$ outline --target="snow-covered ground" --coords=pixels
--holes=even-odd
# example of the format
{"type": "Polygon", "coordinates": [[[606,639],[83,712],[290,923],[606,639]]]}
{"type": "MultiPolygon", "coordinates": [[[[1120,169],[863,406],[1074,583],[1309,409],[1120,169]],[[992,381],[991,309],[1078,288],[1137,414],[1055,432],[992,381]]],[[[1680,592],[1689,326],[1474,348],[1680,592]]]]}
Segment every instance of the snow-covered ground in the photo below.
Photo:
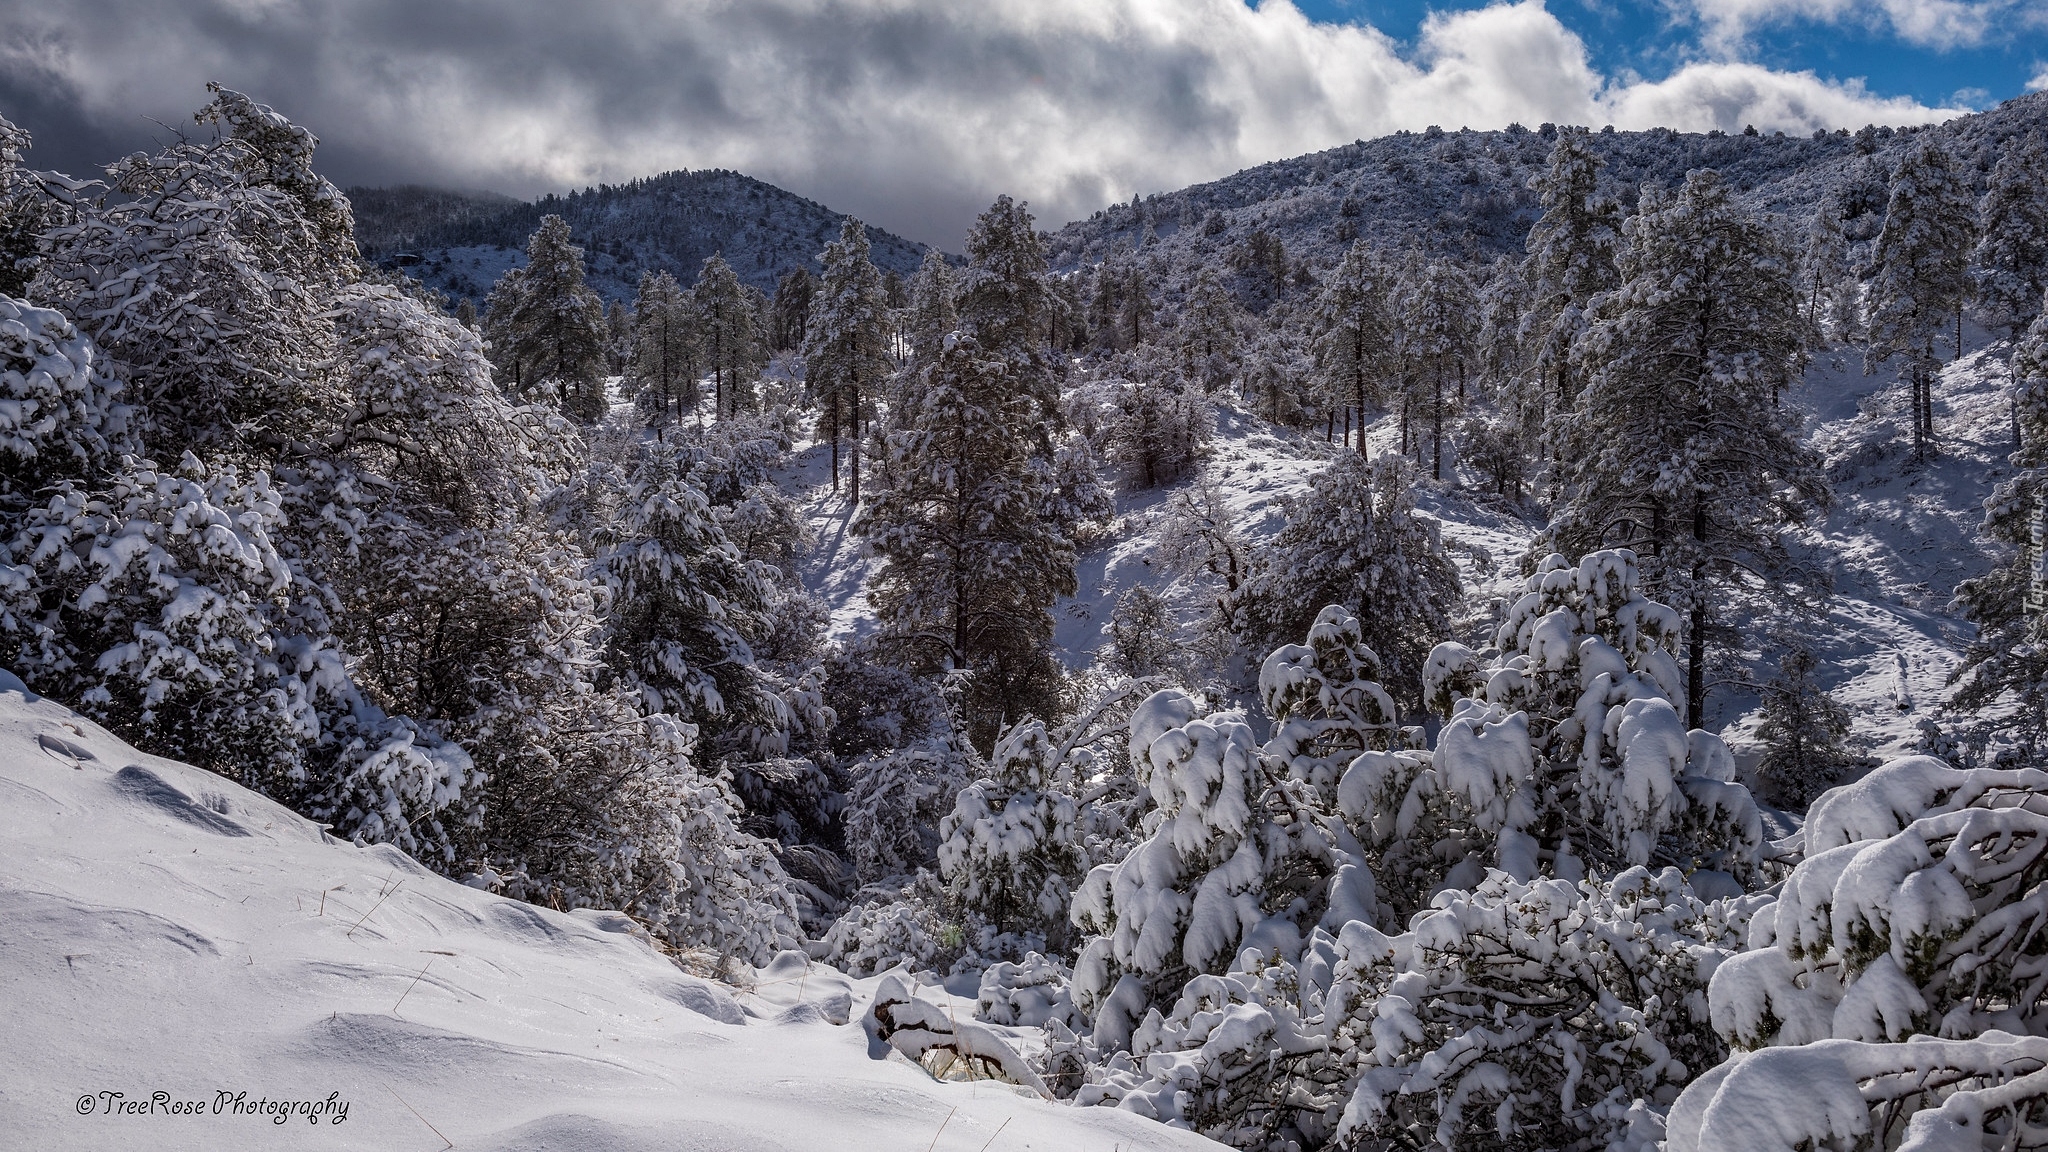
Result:
{"type": "MultiPolygon", "coordinates": [[[[1733,621],[1746,651],[1711,696],[1710,717],[1739,751],[1749,744],[1758,718],[1759,684],[1775,673],[1775,631],[1791,626],[1807,636],[1822,659],[1821,684],[1852,710],[1855,743],[1878,758],[1909,750],[1943,695],[1972,629],[1948,609],[1957,582],[1989,570],[1995,558],[1977,536],[1982,501],[2004,472],[2011,445],[2006,386],[2007,343],[1975,329],[1966,334],[1967,355],[1945,367],[1934,392],[1939,451],[1924,465],[1910,461],[1910,433],[1895,365],[1864,376],[1860,354],[1849,350],[1818,358],[1785,402],[1807,414],[1808,434],[1835,486],[1836,504],[1793,537],[1796,550],[1831,571],[1835,589],[1823,615],[1799,622],[1781,608],[1733,621]]],[[[1079,594],[1058,604],[1056,642],[1072,667],[1085,666],[1107,641],[1110,615],[1120,594],[1141,583],[1161,593],[1190,625],[1206,611],[1216,592],[1214,581],[1168,571],[1160,558],[1161,531],[1173,496],[1195,482],[1192,477],[1170,487],[1119,493],[1115,525],[1079,556],[1079,594]]],[[[1282,525],[1281,498],[1300,493],[1336,450],[1319,433],[1275,428],[1254,414],[1223,404],[1201,476],[1216,489],[1248,542],[1268,540],[1282,525]]],[[[834,639],[852,639],[873,627],[865,587],[877,564],[862,554],[845,494],[829,492],[826,445],[800,450],[783,481],[802,503],[818,545],[804,566],[806,585],[826,602],[834,639]]],[[[1490,618],[1540,523],[1519,518],[1451,483],[1417,485],[1417,507],[1438,520],[1468,595],[1475,624],[1490,618]]],[[[1368,429],[1373,454],[1396,449],[1399,429],[1391,416],[1368,429]]],[[[1446,476],[1479,483],[1447,455],[1446,476]]]]}
{"type": "Polygon", "coordinates": [[[0,672],[0,1147],[26,1149],[552,1149],[580,1151],[894,1149],[941,1152],[1219,1148],[1210,1142],[1115,1110],[1057,1105],[1003,1082],[937,1082],[901,1056],[873,1057],[862,1020],[878,981],[854,981],[793,954],[727,984],[693,975],[656,951],[623,915],[598,912],[563,914],[476,891],[430,873],[394,849],[349,847],[276,804],[207,772],[140,753],[0,672]]]}

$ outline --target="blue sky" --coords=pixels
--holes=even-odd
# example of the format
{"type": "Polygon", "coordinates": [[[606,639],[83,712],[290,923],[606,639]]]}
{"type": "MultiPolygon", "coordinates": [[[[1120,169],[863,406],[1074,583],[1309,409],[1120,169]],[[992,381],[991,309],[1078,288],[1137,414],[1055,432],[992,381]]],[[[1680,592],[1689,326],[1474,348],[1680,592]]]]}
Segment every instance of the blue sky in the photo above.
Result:
{"type": "MultiPolygon", "coordinates": [[[[1684,62],[1710,58],[1739,59],[1783,71],[1812,71],[1824,80],[1864,80],[1875,94],[1910,97],[1929,106],[1984,108],[2024,92],[2048,66],[2048,9],[2037,3],[1965,3],[1953,7],[1982,15],[1984,33],[1957,43],[1917,43],[1896,31],[1882,4],[1840,0],[1796,0],[1768,5],[1780,14],[1747,26],[1739,43],[1715,50],[1703,11],[1762,10],[1769,0],[1724,0],[1723,4],[1618,0],[1550,0],[1549,11],[1585,41],[1592,64],[1605,75],[1620,76],[1631,70],[1650,80],[1661,79],[1684,62]],[[1834,20],[1810,14],[1837,11],[1834,20]]],[[[1410,46],[1429,13],[1482,8],[1483,3],[1427,3],[1416,0],[1294,0],[1305,16],[1320,22],[1366,24],[1410,46]]],[[[1927,41],[1946,39],[1937,33],[1919,37],[1927,41]]]]}

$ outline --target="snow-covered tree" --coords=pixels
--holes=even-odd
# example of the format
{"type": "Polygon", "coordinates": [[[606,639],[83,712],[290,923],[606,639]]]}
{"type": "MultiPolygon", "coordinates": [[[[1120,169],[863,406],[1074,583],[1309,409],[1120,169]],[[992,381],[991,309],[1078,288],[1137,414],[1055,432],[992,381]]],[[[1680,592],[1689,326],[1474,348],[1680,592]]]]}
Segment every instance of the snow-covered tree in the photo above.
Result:
{"type": "Polygon", "coordinates": [[[527,240],[527,261],[516,278],[494,287],[486,322],[498,370],[510,374],[512,390],[519,395],[538,395],[535,389],[551,387],[558,395],[564,414],[581,422],[594,421],[605,412],[604,378],[608,365],[608,335],[601,298],[585,282],[583,251],[572,243],[568,225],[560,216],[549,214],[527,240]]]}
{"type": "Polygon", "coordinates": [[[0,296],[21,297],[33,275],[38,234],[56,221],[52,219],[51,204],[41,193],[38,183],[21,163],[31,144],[31,135],[0,116],[0,296]]]}
{"type": "Polygon", "coordinates": [[[894,367],[888,348],[888,308],[877,269],[870,261],[865,226],[850,216],[844,221],[839,239],[826,247],[822,257],[823,275],[814,292],[803,345],[806,384],[821,409],[819,434],[832,442],[832,487],[837,490],[840,471],[840,439],[844,433],[855,446],[850,462],[849,499],[856,506],[860,501],[860,447],[863,412],[878,398],[883,382],[894,367]]]}
{"type": "Polygon", "coordinates": [[[765,721],[777,702],[766,692],[754,664],[751,642],[765,633],[767,609],[773,593],[773,575],[763,564],[748,561],[724,534],[703,491],[678,474],[676,463],[657,452],[642,463],[639,474],[626,492],[615,542],[596,559],[612,595],[605,642],[609,657],[622,679],[643,697],[645,711],[673,713],[708,734],[734,724],[765,721]]]}
{"type": "Polygon", "coordinates": [[[959,318],[955,303],[956,275],[942,253],[934,249],[927,254],[911,284],[911,304],[904,324],[909,364],[916,365],[927,363],[937,357],[943,347],[946,336],[958,328],[959,318]]]}
{"type": "Polygon", "coordinates": [[[1241,332],[1242,320],[1236,307],[1221,283],[1214,268],[1203,265],[1190,289],[1177,321],[1177,333],[1182,356],[1182,374],[1185,379],[1198,383],[1205,393],[1213,396],[1227,389],[1237,372],[1242,340],[1241,332]]]}
{"type": "Polygon", "coordinates": [[[2004,328],[2015,339],[2040,315],[2044,293],[2048,293],[2048,146],[2039,132],[2032,132],[2003,149],[1979,209],[1978,239],[1972,258],[1976,268],[1975,299],[1988,324],[2004,328]]]}
{"type": "Polygon", "coordinates": [[[6,524],[43,490],[65,479],[99,479],[123,456],[137,451],[132,425],[138,413],[121,401],[123,383],[109,376],[100,351],[60,313],[0,295],[0,524],[6,524]]]}
{"type": "Polygon", "coordinates": [[[1537,192],[1544,213],[1530,229],[1521,276],[1526,296],[1520,339],[1526,351],[1526,371],[1546,385],[1551,414],[1561,416],[1573,410],[1583,382],[1573,378],[1572,348],[1585,323],[1585,310],[1595,297],[1620,283],[1614,260],[1623,243],[1620,206],[1600,188],[1601,163],[1582,131],[1558,131],[1545,171],[1532,178],[1529,186],[1537,192]]]}
{"type": "Polygon", "coordinates": [[[1416,685],[1430,646],[1447,631],[1451,610],[1461,594],[1457,573],[1444,551],[1437,521],[1417,515],[1404,461],[1390,453],[1370,462],[1347,452],[1311,480],[1308,493],[1285,503],[1286,525],[1270,544],[1256,554],[1252,571],[1228,603],[1234,630],[1255,652],[1305,636],[1324,605],[1341,605],[1362,623],[1364,640],[1385,662],[1390,683],[1416,685]]]}
{"type": "Polygon", "coordinates": [[[1840,207],[1833,196],[1823,197],[1808,228],[1799,272],[1803,287],[1805,320],[1812,340],[1820,347],[1851,342],[1858,337],[1860,325],[1860,288],[1851,266],[1849,242],[1843,230],[1840,207]]]}
{"type": "Polygon", "coordinates": [[[1412,403],[1404,407],[1404,422],[1426,416],[1430,427],[1432,479],[1443,480],[1443,451],[1447,419],[1454,419],[1466,404],[1467,366],[1474,340],[1473,317],[1478,305],[1471,286],[1459,268],[1446,259],[1433,259],[1411,269],[1399,292],[1398,342],[1410,374],[1412,403]]]}
{"type": "Polygon", "coordinates": [[[1957,686],[1947,705],[1961,714],[1982,713],[1982,717],[1964,723],[1966,738],[1985,759],[2041,766],[2048,755],[2048,615],[2033,608],[2043,589],[2042,543],[2033,531],[2042,511],[2048,481],[2048,313],[2036,318],[2016,348],[2013,359],[2020,446],[2010,459],[2016,471],[1997,485],[1985,503],[1981,535],[2012,548],[2011,558],[1985,575],[1959,583],[1955,599],[1978,630],[1953,678],[1957,686]],[[2011,707],[1991,709],[2009,691],[2011,707]]]}
{"type": "MultiPolygon", "coordinates": [[[[961,331],[973,338],[984,357],[1003,365],[1008,388],[1029,405],[1029,418],[1048,430],[1057,429],[1060,417],[1059,388],[1055,361],[1048,344],[1054,303],[1043,246],[1025,205],[1001,195],[977,220],[967,236],[968,267],[959,275],[954,295],[961,331]]],[[[1049,456],[1043,444],[1038,455],[1049,456]]]]}
{"type": "Polygon", "coordinates": [[[1651,592],[1689,613],[1686,716],[1703,716],[1709,629],[1722,587],[1751,575],[1782,582],[1797,575],[1782,545],[1780,530],[1828,498],[1814,455],[1799,442],[1795,419],[1776,399],[1801,367],[1792,261],[1767,227],[1739,205],[1716,172],[1694,171],[1676,195],[1646,199],[1627,227],[1626,282],[1596,303],[1574,353],[1575,372],[1585,383],[1576,412],[1564,423],[1563,502],[1539,546],[1575,554],[1616,546],[1634,549],[1651,592]]]}
{"type": "Polygon", "coordinates": [[[1734,761],[1720,738],[1684,725],[1674,704],[1682,676],[1674,658],[1680,618],[1671,608],[1643,597],[1632,553],[1611,550],[1588,555],[1575,565],[1553,555],[1525,582],[1493,639],[1497,655],[1486,661],[1461,644],[1446,642],[1431,652],[1423,680],[1426,701],[1445,722],[1432,751],[1369,752],[1355,759],[1339,783],[1339,799],[1398,923],[1444,888],[1470,888],[1494,867],[1522,881],[1548,875],[1572,881],[1637,865],[1681,867],[1703,885],[1702,869],[1723,873],[1714,882],[1725,890],[1754,878],[1761,842],[1759,815],[1747,790],[1733,783],[1734,761]]]}
{"type": "Polygon", "coordinates": [[[1124,1053],[1089,1068],[1075,1102],[1117,1106],[1246,1149],[1383,1148],[1598,1148],[1651,1152],[1662,1133],[1662,1103],[1727,1049],[1708,1025],[1704,986],[1717,965],[1739,947],[1746,909],[1698,900],[1676,869],[1632,868],[1609,883],[1516,880],[1494,871],[1471,892],[1452,892],[1392,937],[1361,921],[1312,933],[1298,955],[1248,948],[1227,973],[1192,978],[1168,1013],[1148,1018],[1124,1053]]]}
{"type": "Polygon", "coordinates": [[[1111,614],[1108,627],[1109,643],[1098,656],[1103,664],[1123,676],[1140,677],[1179,672],[1186,665],[1177,636],[1177,624],[1170,603],[1145,584],[1135,584],[1119,596],[1111,614]]]}
{"type": "Polygon", "coordinates": [[[771,349],[778,352],[798,350],[803,346],[812,299],[817,287],[817,280],[806,267],[799,266],[783,274],[778,280],[772,300],[772,320],[769,330],[769,342],[771,349]]]}
{"type": "Polygon", "coordinates": [[[1346,866],[1342,831],[1317,813],[1311,785],[1268,770],[1248,727],[1235,713],[1208,715],[1183,691],[1156,692],[1130,718],[1129,751],[1140,784],[1150,792],[1158,815],[1146,821],[1151,832],[1119,862],[1095,866],[1073,899],[1072,921],[1088,938],[1074,967],[1073,1002],[1092,1025],[1092,1041],[1103,1055],[1131,1047],[1135,1034],[1156,1030],[1159,1008],[1172,1004],[1191,977],[1223,972],[1247,946],[1294,952],[1313,927],[1375,917],[1376,907],[1368,873],[1346,866]]]}
{"type": "Polygon", "coordinates": [[[1320,382],[1332,411],[1344,407],[1347,427],[1355,417],[1359,431],[1358,451],[1362,457],[1366,450],[1363,434],[1367,406],[1380,402],[1395,347],[1395,328],[1392,313],[1390,275],[1377,252],[1362,239],[1353,244],[1338,267],[1328,274],[1316,303],[1315,328],[1320,334],[1315,345],[1320,382]]]}
{"type": "Polygon", "coordinates": [[[1967,269],[1976,220],[1975,205],[1968,185],[1948,153],[1932,138],[1916,144],[1893,173],[1883,229],[1876,238],[1872,258],[1873,274],[1867,290],[1868,334],[1867,370],[1892,357],[1903,357],[1910,390],[1915,458],[1924,458],[1934,439],[1932,392],[1936,369],[1935,338],[1957,320],[1970,290],[1967,269]]]}
{"type": "Polygon", "coordinates": [[[737,275],[720,254],[706,258],[691,293],[701,367],[714,375],[714,415],[721,420],[753,407],[753,386],[763,364],[754,308],[737,275]]]}
{"type": "Polygon", "coordinates": [[[1850,730],[1848,711],[1813,680],[1819,663],[1810,648],[1794,642],[1781,654],[1779,675],[1765,686],[1761,721],[1755,734],[1765,749],[1754,771],[1775,802],[1800,807],[1835,783],[1853,763],[1843,744],[1850,730]]]}
{"type": "Polygon", "coordinates": [[[1911,756],[1893,761],[1815,801],[1800,834],[1803,859],[1750,925],[1747,951],[1721,964],[1708,987],[1713,1026],[1739,1053],[1698,1078],[1672,1108],[1670,1134],[1674,1149],[1860,1146],[1924,1149],[2025,1146],[2048,1097],[2040,1076],[2041,956],[2043,859],[2048,859],[2048,776],[2031,769],[1961,771],[1931,757],[1911,756]]]}
{"type": "Polygon", "coordinates": [[[1074,549],[1055,517],[1056,477],[1032,452],[1037,406],[1029,389],[1017,387],[1008,362],[988,357],[974,338],[956,335],[901,388],[884,437],[886,487],[878,487],[861,509],[854,526],[884,562],[872,595],[885,635],[911,665],[925,670],[970,669],[975,673],[969,728],[978,741],[991,741],[1005,711],[1054,713],[1056,671],[1051,664],[1052,602],[1075,589],[1074,549]]]}
{"type": "Polygon", "coordinates": [[[1072,886],[1088,868],[1076,800],[1076,760],[1086,766],[1085,750],[1072,747],[1072,732],[1049,732],[1042,722],[1028,719],[1003,732],[988,763],[988,775],[961,789],[939,829],[938,864],[952,904],[970,919],[984,922],[997,936],[1014,935],[1016,944],[989,943],[1018,960],[1026,950],[1063,949],[1072,886]]]}
{"type": "Polygon", "coordinates": [[[660,424],[698,407],[694,318],[689,296],[673,276],[664,270],[643,273],[634,305],[632,350],[627,362],[627,377],[652,401],[644,406],[652,409],[653,421],[660,424]]]}

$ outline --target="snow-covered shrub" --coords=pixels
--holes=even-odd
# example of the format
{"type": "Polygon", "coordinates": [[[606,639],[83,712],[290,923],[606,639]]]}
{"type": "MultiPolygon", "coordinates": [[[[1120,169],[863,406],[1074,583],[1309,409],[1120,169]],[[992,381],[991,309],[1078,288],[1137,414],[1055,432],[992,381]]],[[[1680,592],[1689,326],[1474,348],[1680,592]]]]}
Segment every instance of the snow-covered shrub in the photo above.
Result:
{"type": "Polygon", "coordinates": [[[1848,710],[1813,680],[1818,661],[1809,649],[1795,643],[1781,656],[1780,673],[1767,686],[1757,735],[1765,750],[1754,771],[1775,802],[1801,807],[1834,784],[1857,762],[1844,746],[1850,727],[1848,710]]]}
{"type": "Polygon", "coordinates": [[[1335,937],[1317,930],[1294,962],[1249,948],[1226,974],[1193,978],[1169,1012],[1150,1014],[1134,1034],[1130,1050],[1092,1071],[1076,1102],[1108,1104],[1186,1126],[1236,1147],[1266,1149],[1337,1147],[1455,1149],[1488,1147],[1652,1149],[1661,1133],[1662,1109],[1688,1079],[1726,1053],[1708,1023],[1705,981],[1742,938],[1743,908],[1698,901],[1677,871],[1635,868],[1607,883],[1519,882],[1495,870],[1472,892],[1448,893],[1399,936],[1386,936],[1364,923],[1350,923],[1335,937]]]}
{"type": "Polygon", "coordinates": [[[848,909],[823,936],[823,960],[855,977],[866,977],[900,965],[916,971],[930,968],[948,949],[941,939],[944,934],[932,902],[908,893],[890,893],[848,909]]]}
{"type": "Polygon", "coordinates": [[[1125,1047],[1135,1024],[1155,1003],[1170,1003],[1191,976],[1221,971],[1248,945],[1291,954],[1314,925],[1376,916],[1370,877],[1339,846],[1343,831],[1318,814],[1313,788],[1267,768],[1247,726],[1236,712],[1201,716],[1199,706],[1184,691],[1166,690],[1149,697],[1131,717],[1129,738],[1134,769],[1156,803],[1156,815],[1147,817],[1148,834],[1121,862],[1094,867],[1073,900],[1072,921],[1089,937],[1075,965],[1074,1002],[1092,1022],[1094,1042],[1105,1052],[1125,1047]]]}
{"type": "Polygon", "coordinates": [[[1896,759],[1815,801],[1802,832],[1804,858],[1787,878],[1775,903],[1758,911],[1748,933],[1751,949],[1720,967],[1708,988],[1714,1027],[1740,1053],[1690,1086],[1672,1114],[1674,1148],[1892,1146],[1932,1149],[2027,1146],[2048,1107],[2048,1083],[2042,1080],[2043,989],[2048,976],[2041,935],[2048,909],[2048,775],[2036,770],[1955,769],[1929,756],[1896,759]]]}
{"type": "Polygon", "coordinates": [[[1324,810],[1334,810],[1337,780],[1360,752],[1399,749],[1411,742],[1401,727],[1393,700],[1379,682],[1382,671],[1378,656],[1365,645],[1360,621],[1340,606],[1325,606],[1308,631],[1305,644],[1285,644],[1271,652],[1260,665],[1259,694],[1274,727],[1265,749],[1293,778],[1311,784],[1324,799],[1324,810]]]}
{"type": "Polygon", "coordinates": [[[1673,655],[1678,625],[1675,612],[1640,595],[1631,552],[1591,553],[1574,566],[1553,555],[1528,579],[1495,637],[1497,651],[1485,659],[1453,642],[1433,649],[1425,673],[1424,696],[1447,720],[1433,751],[1366,752],[1353,762],[1339,786],[1339,802],[1371,860],[1383,896],[1403,918],[1442,888],[1470,887],[1493,867],[1525,882],[1544,874],[1571,880],[1639,865],[1676,865],[1704,884],[1703,868],[1726,890],[1753,877],[1763,842],[1753,797],[1734,780],[1733,757],[1718,736],[1685,728],[1671,702],[1680,681],[1673,655]]]}
{"type": "Polygon", "coordinates": [[[966,783],[980,774],[979,756],[947,735],[858,761],[846,768],[848,782],[846,807],[842,818],[848,855],[862,884],[877,884],[902,879],[935,862],[941,840],[940,823],[953,811],[955,796],[966,783]]]}
{"type": "Polygon", "coordinates": [[[1247,579],[1228,599],[1234,630],[1257,651],[1306,635],[1323,605],[1339,605],[1359,619],[1363,641],[1384,661],[1388,682],[1405,697],[1416,681],[1431,644],[1448,630],[1450,608],[1461,593],[1456,571],[1443,550],[1438,522],[1417,514],[1406,468],[1398,455],[1387,453],[1368,463],[1354,453],[1345,453],[1311,480],[1308,494],[1285,501],[1286,526],[1257,556],[1247,579]]]}
{"type": "Polygon", "coordinates": [[[1015,933],[1043,948],[1063,945],[1072,884],[1087,869],[1073,792],[1072,748],[1056,743],[1041,721],[1027,720],[1009,728],[999,738],[989,762],[989,774],[958,790],[952,811],[939,823],[938,865],[952,902],[967,920],[983,921],[998,934],[1015,933]]]}
{"type": "Polygon", "coordinates": [[[975,1018],[994,1024],[1016,1027],[1044,1027],[1056,1021],[1070,1030],[1082,1023],[1072,1004],[1070,989],[1072,971],[1057,959],[1033,951],[1016,962],[1004,961],[991,965],[981,974],[975,1018]]]}
{"type": "Polygon", "coordinates": [[[134,411],[119,401],[123,385],[108,375],[99,349],[58,312],[0,295],[0,515],[12,515],[38,491],[63,478],[96,478],[121,456],[137,451],[130,427],[134,411]]]}

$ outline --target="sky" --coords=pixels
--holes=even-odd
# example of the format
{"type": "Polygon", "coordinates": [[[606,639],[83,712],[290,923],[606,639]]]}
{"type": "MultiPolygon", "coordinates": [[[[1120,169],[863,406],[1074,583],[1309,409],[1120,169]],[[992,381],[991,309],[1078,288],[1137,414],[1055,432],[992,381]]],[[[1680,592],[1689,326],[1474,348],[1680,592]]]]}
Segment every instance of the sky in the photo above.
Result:
{"type": "Polygon", "coordinates": [[[922,242],[957,249],[972,217],[1000,192],[1027,200],[1045,228],[1139,194],[1166,191],[1266,162],[1402,129],[1544,123],[1769,131],[1935,122],[2048,85],[2048,0],[1562,0],[1434,5],[1408,0],[752,0],[0,0],[0,113],[36,135],[31,165],[76,173],[189,128],[210,78],[251,94],[320,135],[319,166],[340,184],[424,183],[531,195],[687,168],[735,168],[922,242]]]}

